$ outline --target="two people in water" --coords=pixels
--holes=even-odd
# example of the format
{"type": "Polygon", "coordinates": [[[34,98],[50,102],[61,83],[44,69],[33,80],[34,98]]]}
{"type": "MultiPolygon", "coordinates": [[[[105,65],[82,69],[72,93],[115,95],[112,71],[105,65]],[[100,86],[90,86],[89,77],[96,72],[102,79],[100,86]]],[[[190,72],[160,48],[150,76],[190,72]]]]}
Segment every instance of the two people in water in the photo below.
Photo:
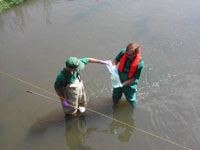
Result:
{"type": "MultiPolygon", "coordinates": [[[[100,64],[109,65],[109,61],[105,61],[93,58],[83,58],[79,59],[75,57],[70,57],[66,60],[64,68],[58,73],[54,85],[55,90],[61,101],[64,113],[66,114],[75,115],[78,111],[83,112],[85,111],[86,101],[86,96],[84,86],[80,74],[81,70],[83,70],[88,63],[96,63],[100,64]]],[[[138,82],[141,76],[144,66],[144,62],[141,57],[141,50],[140,46],[134,43],[129,43],[127,47],[118,53],[118,54],[112,62],[113,68],[115,68],[121,82],[120,86],[113,88],[113,92],[112,97],[114,104],[117,104],[121,98],[123,93],[132,106],[135,107],[137,103],[136,95],[138,82]]]]}

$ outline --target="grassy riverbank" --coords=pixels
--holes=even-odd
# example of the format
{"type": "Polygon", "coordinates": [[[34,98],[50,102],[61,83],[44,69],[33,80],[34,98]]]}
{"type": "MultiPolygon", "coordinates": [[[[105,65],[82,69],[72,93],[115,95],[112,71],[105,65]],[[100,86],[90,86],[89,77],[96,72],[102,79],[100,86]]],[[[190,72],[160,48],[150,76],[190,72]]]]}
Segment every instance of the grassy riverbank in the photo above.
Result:
{"type": "Polygon", "coordinates": [[[6,9],[7,9],[16,4],[18,4],[24,1],[25,0],[0,0],[0,12],[1,12],[6,9]]]}

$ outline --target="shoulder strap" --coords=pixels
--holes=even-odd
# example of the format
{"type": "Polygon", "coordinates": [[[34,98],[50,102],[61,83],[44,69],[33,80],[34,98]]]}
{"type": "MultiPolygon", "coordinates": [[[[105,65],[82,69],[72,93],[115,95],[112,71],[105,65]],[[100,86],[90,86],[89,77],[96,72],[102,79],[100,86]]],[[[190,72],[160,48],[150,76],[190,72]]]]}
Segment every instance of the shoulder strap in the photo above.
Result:
{"type": "Polygon", "coordinates": [[[81,80],[81,76],[79,72],[77,72],[77,77],[80,82],[81,80]]]}
{"type": "Polygon", "coordinates": [[[129,78],[133,77],[133,76],[135,73],[140,61],[141,55],[140,50],[141,52],[141,47],[138,47],[139,51],[139,52],[136,56],[131,65],[130,71],[129,74],[128,78],[129,76],[129,78]]]}
{"type": "Polygon", "coordinates": [[[123,68],[126,60],[127,54],[126,52],[125,52],[122,57],[119,64],[118,70],[121,72],[123,71],[123,68]]]}

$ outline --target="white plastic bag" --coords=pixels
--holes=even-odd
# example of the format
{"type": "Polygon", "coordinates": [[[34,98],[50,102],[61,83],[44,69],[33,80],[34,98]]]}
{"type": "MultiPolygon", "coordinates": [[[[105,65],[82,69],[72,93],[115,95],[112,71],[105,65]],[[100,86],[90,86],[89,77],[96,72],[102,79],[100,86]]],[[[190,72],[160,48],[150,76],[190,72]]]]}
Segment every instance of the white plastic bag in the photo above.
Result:
{"type": "Polygon", "coordinates": [[[107,65],[106,63],[106,65],[111,74],[110,78],[111,78],[112,87],[115,88],[122,87],[122,84],[119,77],[118,71],[116,67],[117,66],[113,66],[111,61],[109,61],[107,65]]]}

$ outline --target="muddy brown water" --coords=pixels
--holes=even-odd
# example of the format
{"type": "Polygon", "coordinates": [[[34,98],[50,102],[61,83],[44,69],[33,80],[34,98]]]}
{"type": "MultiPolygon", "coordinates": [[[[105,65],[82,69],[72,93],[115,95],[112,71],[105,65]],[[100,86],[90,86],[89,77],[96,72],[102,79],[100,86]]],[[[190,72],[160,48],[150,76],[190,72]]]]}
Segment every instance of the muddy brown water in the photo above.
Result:
{"type": "Polygon", "coordinates": [[[114,1],[100,0],[88,0],[84,1],[78,0],[36,0],[27,1],[0,14],[0,70],[29,83],[36,85],[55,94],[53,84],[57,74],[62,68],[67,57],[74,56],[81,58],[92,57],[105,60],[112,59],[130,42],[136,42],[142,46],[142,57],[145,63],[144,70],[139,84],[137,96],[139,103],[137,107],[132,109],[123,97],[117,108],[113,109],[111,100],[112,90],[108,71],[105,66],[96,64],[88,64],[82,74],[87,96],[89,108],[105,115],[159,136],[154,137],[131,127],[87,110],[85,114],[74,118],[65,118],[60,104],[45,99],[25,92],[27,90],[31,90],[56,99],[56,97],[32,86],[12,78],[0,72],[0,150],[42,150],[46,149],[97,150],[105,149],[116,150],[127,150],[131,149],[144,150],[181,150],[185,147],[198,150],[200,146],[200,96],[199,92],[200,86],[200,69],[199,65],[200,47],[200,29],[200,15],[199,11],[200,1],[196,0],[187,1],[187,0],[178,1],[166,0],[162,1],[154,0],[149,1],[139,0],[114,1]],[[172,144],[157,137],[166,138],[180,145],[172,144]]]}

